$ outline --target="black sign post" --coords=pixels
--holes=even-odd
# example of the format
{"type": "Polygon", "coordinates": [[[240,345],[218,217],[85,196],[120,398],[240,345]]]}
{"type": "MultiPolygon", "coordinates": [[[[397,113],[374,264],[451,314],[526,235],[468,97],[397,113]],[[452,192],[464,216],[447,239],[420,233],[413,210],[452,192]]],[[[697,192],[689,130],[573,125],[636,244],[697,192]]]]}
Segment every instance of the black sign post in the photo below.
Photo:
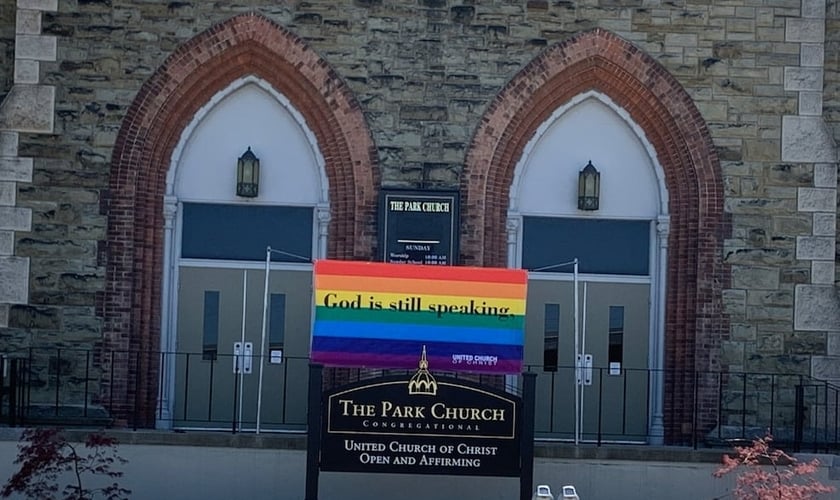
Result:
{"type": "Polygon", "coordinates": [[[305,500],[318,500],[319,466],[319,457],[321,445],[321,394],[323,371],[323,366],[318,364],[310,364],[308,395],[308,412],[307,421],[308,425],[307,440],[306,485],[305,500]]]}
{"type": "Polygon", "coordinates": [[[532,496],[533,480],[534,430],[535,396],[536,392],[536,373],[528,372],[523,373],[523,407],[522,414],[528,417],[522,419],[521,450],[520,500],[528,500],[532,496]]]}
{"type": "Polygon", "coordinates": [[[382,260],[388,263],[402,263],[432,265],[456,265],[458,256],[459,196],[458,191],[429,191],[383,190],[381,195],[380,210],[380,244],[382,260]]]}

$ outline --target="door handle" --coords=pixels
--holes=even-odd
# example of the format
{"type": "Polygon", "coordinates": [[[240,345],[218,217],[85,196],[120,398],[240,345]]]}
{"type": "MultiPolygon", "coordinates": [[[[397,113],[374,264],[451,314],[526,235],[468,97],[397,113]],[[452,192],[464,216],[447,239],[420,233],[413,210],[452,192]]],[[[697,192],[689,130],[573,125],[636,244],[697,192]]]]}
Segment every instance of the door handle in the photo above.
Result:
{"type": "Polygon", "coordinates": [[[591,354],[578,354],[576,357],[576,381],[578,385],[592,385],[593,357],[591,354]]]}
{"type": "Polygon", "coordinates": [[[252,342],[234,342],[233,347],[233,374],[248,374],[252,373],[253,346],[252,342]]]}

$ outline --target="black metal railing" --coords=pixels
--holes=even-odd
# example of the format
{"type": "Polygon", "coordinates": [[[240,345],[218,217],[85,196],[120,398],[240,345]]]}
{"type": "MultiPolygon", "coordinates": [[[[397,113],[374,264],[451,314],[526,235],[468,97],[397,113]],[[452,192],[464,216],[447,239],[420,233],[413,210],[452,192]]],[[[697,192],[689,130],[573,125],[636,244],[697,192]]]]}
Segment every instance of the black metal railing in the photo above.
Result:
{"type": "Polygon", "coordinates": [[[10,426],[22,425],[28,404],[29,385],[26,378],[29,372],[28,364],[26,359],[8,358],[0,355],[0,423],[4,423],[10,426]]]}
{"type": "Polygon", "coordinates": [[[575,403],[575,386],[578,376],[574,366],[561,366],[546,370],[541,366],[526,366],[527,371],[537,372],[536,433],[538,437],[571,441],[575,438],[600,445],[609,442],[647,443],[655,440],[654,432],[661,432],[664,443],[701,447],[728,446],[745,443],[769,433],[777,444],[797,451],[834,452],[840,450],[840,387],[804,375],[733,372],[709,372],[593,367],[590,371],[580,370],[579,401],[575,403]],[[655,403],[657,386],[661,388],[661,402],[655,403]],[[577,407],[582,409],[580,420],[575,421],[577,407]]]}
{"type": "MultiPolygon", "coordinates": [[[[172,352],[106,352],[81,349],[34,349],[0,358],[0,425],[104,425],[233,431],[305,431],[309,359],[301,357],[251,357],[249,366],[234,355],[172,352]]],[[[577,374],[574,367],[526,366],[526,371],[536,373],[535,431],[537,438],[596,443],[660,443],[699,447],[729,446],[771,433],[777,443],[795,451],[837,452],[840,448],[840,387],[802,375],[726,372],[704,372],[596,367],[581,374],[583,384],[576,386],[577,374]]],[[[324,385],[334,386],[397,371],[337,368],[324,371],[324,385]]],[[[515,391],[520,383],[520,377],[462,374],[474,380],[515,391]]]]}

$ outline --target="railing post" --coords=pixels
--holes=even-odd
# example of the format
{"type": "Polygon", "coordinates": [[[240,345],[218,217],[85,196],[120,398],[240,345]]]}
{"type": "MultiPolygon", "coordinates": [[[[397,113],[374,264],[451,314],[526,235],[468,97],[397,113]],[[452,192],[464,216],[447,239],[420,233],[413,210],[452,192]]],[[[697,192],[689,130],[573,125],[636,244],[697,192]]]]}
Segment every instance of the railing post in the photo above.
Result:
{"type": "Polygon", "coordinates": [[[133,416],[133,430],[137,430],[139,426],[138,424],[139,414],[138,410],[140,398],[140,384],[141,374],[140,370],[141,362],[140,357],[142,353],[138,350],[136,353],[135,362],[134,407],[132,412],[133,416]]]}
{"type": "MultiPolygon", "coordinates": [[[[549,420],[549,432],[554,432],[555,412],[555,404],[556,382],[556,377],[557,371],[551,371],[550,398],[549,420]]],[[[529,368],[529,373],[531,373],[529,368]]]]}
{"type": "Polygon", "coordinates": [[[215,366],[218,360],[214,359],[210,361],[209,370],[208,397],[207,420],[209,422],[213,422],[212,416],[213,400],[214,374],[215,366]]]}
{"type": "MultiPolygon", "coordinates": [[[[603,375],[602,368],[599,368],[599,375],[598,398],[597,440],[597,446],[600,447],[602,443],[602,419],[603,397],[603,375]]],[[[626,397],[626,392],[622,397],[623,401],[626,397]]],[[[621,418],[624,418],[623,414],[621,418]]]]}
{"type": "Polygon", "coordinates": [[[794,443],[794,452],[801,452],[801,444],[803,439],[804,415],[804,388],[800,380],[800,384],[796,386],[795,391],[794,443]]]}
{"type": "Polygon", "coordinates": [[[17,359],[12,359],[11,361],[9,381],[9,423],[10,427],[17,427],[17,419],[18,413],[17,406],[20,390],[18,386],[19,380],[18,368],[20,361],[17,359]]]}
{"type": "Polygon", "coordinates": [[[85,364],[84,403],[84,409],[83,413],[84,417],[88,416],[89,385],[90,373],[90,352],[89,350],[85,352],[85,364]]]}
{"type": "Polygon", "coordinates": [[[834,428],[833,439],[832,444],[834,448],[838,448],[840,441],[838,434],[838,431],[840,431],[840,392],[836,388],[833,390],[835,403],[834,408],[834,428]]]}
{"type": "Polygon", "coordinates": [[[109,379],[109,411],[114,414],[114,387],[115,365],[115,351],[111,351],[110,354],[109,379]]]}
{"type": "Polygon", "coordinates": [[[158,393],[156,421],[163,421],[164,405],[167,398],[165,398],[165,381],[168,376],[166,369],[166,353],[162,351],[158,353],[159,372],[157,393],[158,393]]]}
{"type": "Polygon", "coordinates": [[[742,398],[741,419],[742,423],[741,430],[741,437],[745,439],[746,437],[746,415],[747,411],[746,404],[747,382],[747,374],[746,372],[742,374],[743,378],[742,389],[742,398]]]}
{"type": "Polygon", "coordinates": [[[717,424],[718,434],[717,436],[718,440],[722,440],[722,423],[724,420],[723,415],[724,411],[723,400],[723,379],[724,375],[723,372],[718,372],[717,375],[718,392],[717,397],[718,408],[717,409],[718,416],[717,418],[718,422],[717,424]]]}
{"type": "Polygon", "coordinates": [[[57,354],[56,358],[55,379],[55,401],[54,414],[57,418],[59,414],[60,396],[60,386],[61,354],[61,348],[56,349],[57,354]]]}
{"type": "Polygon", "coordinates": [[[8,368],[8,360],[4,355],[0,355],[0,422],[3,422],[4,413],[3,408],[3,404],[6,385],[6,378],[5,374],[8,368]]]}
{"type": "MultiPolygon", "coordinates": [[[[692,435],[692,445],[695,450],[698,448],[698,432],[697,428],[698,422],[698,413],[697,409],[698,391],[699,380],[700,376],[700,372],[695,370],[694,375],[694,391],[695,409],[693,412],[692,435]]],[[[720,427],[720,414],[717,419],[718,421],[717,426],[720,427]]]]}
{"type": "Polygon", "coordinates": [[[826,380],[824,383],[824,415],[823,438],[824,442],[825,452],[829,452],[828,445],[829,406],[829,400],[828,396],[829,392],[829,384],[826,380]]]}
{"type": "Polygon", "coordinates": [[[185,423],[188,422],[188,400],[189,386],[190,364],[190,353],[185,353],[185,365],[184,386],[183,403],[182,401],[183,409],[183,419],[185,423]]]}
{"type": "Polygon", "coordinates": [[[236,435],[237,429],[237,412],[238,392],[240,380],[240,374],[238,368],[234,375],[233,394],[233,402],[232,406],[233,410],[232,415],[232,433],[236,435]]]}
{"type": "Polygon", "coordinates": [[[776,373],[771,376],[771,390],[770,413],[770,419],[769,432],[772,436],[774,432],[774,428],[775,396],[776,373]]]}

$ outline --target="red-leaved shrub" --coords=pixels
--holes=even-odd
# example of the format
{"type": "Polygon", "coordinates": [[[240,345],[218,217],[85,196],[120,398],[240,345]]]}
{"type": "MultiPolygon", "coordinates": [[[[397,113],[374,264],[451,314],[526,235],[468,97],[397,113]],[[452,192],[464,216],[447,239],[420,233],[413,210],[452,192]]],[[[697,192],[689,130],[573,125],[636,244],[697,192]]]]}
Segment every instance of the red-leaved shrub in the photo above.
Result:
{"type": "Polygon", "coordinates": [[[73,500],[88,500],[100,495],[109,500],[116,500],[127,498],[131,491],[122,487],[116,482],[106,486],[97,488],[86,488],[83,484],[83,478],[90,476],[103,476],[117,479],[124,474],[113,467],[128,462],[117,454],[117,439],[96,433],[89,434],[84,444],[84,449],[69,442],[60,429],[50,428],[33,428],[25,430],[18,446],[18,455],[14,463],[20,465],[19,469],[0,490],[0,496],[8,497],[15,493],[19,493],[29,498],[73,500]],[[65,477],[71,477],[70,482],[59,491],[59,482],[65,477]]]}
{"type": "Polygon", "coordinates": [[[809,462],[800,462],[783,451],[771,448],[772,436],[753,439],[752,445],[747,447],[735,447],[734,456],[723,455],[723,464],[713,475],[718,478],[735,471],[737,475],[736,487],[733,493],[736,499],[751,500],[803,500],[812,499],[821,494],[833,492],[836,488],[819,483],[813,476],[819,468],[819,461],[815,459],[809,462]]]}

